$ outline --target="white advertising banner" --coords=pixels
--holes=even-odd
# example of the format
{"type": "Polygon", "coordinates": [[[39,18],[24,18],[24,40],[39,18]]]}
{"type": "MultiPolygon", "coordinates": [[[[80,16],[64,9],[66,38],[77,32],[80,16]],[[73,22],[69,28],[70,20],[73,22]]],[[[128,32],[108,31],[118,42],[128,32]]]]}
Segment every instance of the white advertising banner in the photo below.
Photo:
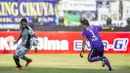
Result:
{"type": "Polygon", "coordinates": [[[105,12],[98,12],[98,21],[107,21],[105,20],[109,17],[111,17],[112,20],[117,21],[119,20],[119,13],[117,12],[111,12],[113,13],[105,12]]]}
{"type": "Polygon", "coordinates": [[[130,1],[123,1],[123,20],[125,20],[130,17],[130,1]]]}
{"type": "MultiPolygon", "coordinates": [[[[111,26],[116,27],[126,27],[127,26],[127,22],[125,21],[119,20],[117,21],[112,21],[112,22],[111,26]]],[[[93,25],[102,26],[106,26],[106,22],[104,21],[91,21],[90,23],[93,27],[93,25]]]]}
{"type": "Polygon", "coordinates": [[[105,20],[109,17],[111,17],[112,20],[117,21],[119,20],[119,1],[112,2],[106,1],[102,1],[98,3],[98,21],[107,21],[105,20]]]}
{"type": "Polygon", "coordinates": [[[96,0],[62,0],[62,9],[65,10],[79,11],[96,11],[96,0]]]}

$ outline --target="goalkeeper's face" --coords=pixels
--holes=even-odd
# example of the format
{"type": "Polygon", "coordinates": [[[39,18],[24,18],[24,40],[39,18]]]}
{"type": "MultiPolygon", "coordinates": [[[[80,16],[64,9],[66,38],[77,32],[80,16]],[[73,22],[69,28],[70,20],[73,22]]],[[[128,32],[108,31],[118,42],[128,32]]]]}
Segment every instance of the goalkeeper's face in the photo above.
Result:
{"type": "Polygon", "coordinates": [[[87,26],[82,24],[81,25],[81,29],[84,30],[85,30],[87,26]]]}
{"type": "Polygon", "coordinates": [[[87,19],[83,18],[80,20],[82,30],[85,30],[87,27],[88,25],[89,27],[89,23],[87,19]]]}

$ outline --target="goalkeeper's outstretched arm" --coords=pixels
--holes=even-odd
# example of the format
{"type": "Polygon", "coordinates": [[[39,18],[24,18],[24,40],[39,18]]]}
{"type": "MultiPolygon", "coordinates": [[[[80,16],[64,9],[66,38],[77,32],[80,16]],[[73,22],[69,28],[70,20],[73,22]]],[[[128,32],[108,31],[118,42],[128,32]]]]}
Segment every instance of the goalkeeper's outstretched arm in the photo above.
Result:
{"type": "Polygon", "coordinates": [[[102,27],[102,30],[114,30],[114,27],[102,27]]]}

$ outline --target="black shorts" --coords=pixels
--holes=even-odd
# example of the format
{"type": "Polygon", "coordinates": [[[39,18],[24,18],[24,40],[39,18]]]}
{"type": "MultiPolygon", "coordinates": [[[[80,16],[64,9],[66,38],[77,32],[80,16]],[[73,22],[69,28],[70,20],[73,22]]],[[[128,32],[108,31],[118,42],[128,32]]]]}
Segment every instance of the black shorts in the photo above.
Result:
{"type": "Polygon", "coordinates": [[[104,53],[104,49],[100,49],[94,48],[96,49],[91,49],[88,55],[88,59],[91,59],[93,57],[98,57],[96,56],[103,57],[104,53]]]}

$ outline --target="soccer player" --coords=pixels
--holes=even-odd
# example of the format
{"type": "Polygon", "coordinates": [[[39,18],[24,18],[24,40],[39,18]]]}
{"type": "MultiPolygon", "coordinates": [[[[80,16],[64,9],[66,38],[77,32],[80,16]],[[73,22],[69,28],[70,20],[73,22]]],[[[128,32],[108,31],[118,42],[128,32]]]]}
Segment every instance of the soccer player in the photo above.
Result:
{"type": "MultiPolygon", "coordinates": [[[[37,37],[33,31],[27,24],[27,19],[26,18],[22,18],[20,24],[21,22],[20,27],[20,35],[18,39],[14,42],[14,44],[18,43],[18,42],[22,37],[22,42],[18,45],[14,53],[13,58],[16,64],[16,67],[12,70],[22,70],[22,66],[20,64],[19,58],[20,58],[26,61],[25,67],[27,67],[32,61],[32,59],[26,57],[25,55],[30,49],[32,45],[31,44],[30,39],[35,37],[36,39],[37,37]]],[[[35,53],[39,52],[38,51],[37,47],[36,49],[35,47],[35,53]]]]}
{"type": "Polygon", "coordinates": [[[93,26],[89,26],[89,24],[88,19],[87,21],[84,17],[81,21],[81,26],[83,30],[82,37],[82,49],[80,53],[80,57],[83,58],[84,50],[86,42],[86,38],[88,38],[89,43],[90,41],[91,47],[91,51],[89,53],[88,57],[88,61],[91,62],[102,61],[102,66],[104,67],[106,64],[108,68],[111,72],[112,70],[112,68],[109,61],[104,55],[104,47],[101,39],[99,33],[100,30],[114,30],[114,28],[107,27],[93,26]]]}

